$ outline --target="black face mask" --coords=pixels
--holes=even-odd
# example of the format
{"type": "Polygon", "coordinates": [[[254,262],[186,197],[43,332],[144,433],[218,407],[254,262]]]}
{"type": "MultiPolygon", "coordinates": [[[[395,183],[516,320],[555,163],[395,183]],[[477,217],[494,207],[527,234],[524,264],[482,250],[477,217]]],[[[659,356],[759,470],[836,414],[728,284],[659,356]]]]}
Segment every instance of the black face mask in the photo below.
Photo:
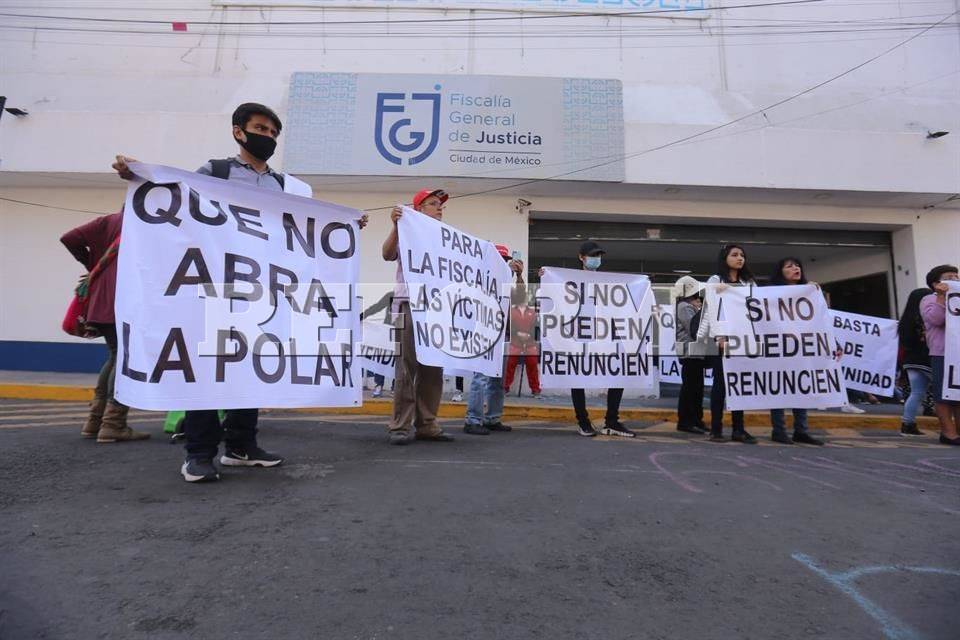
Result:
{"type": "Polygon", "coordinates": [[[273,137],[258,134],[247,131],[243,131],[247,138],[245,142],[235,138],[239,145],[256,158],[266,162],[274,153],[278,142],[273,137]]]}

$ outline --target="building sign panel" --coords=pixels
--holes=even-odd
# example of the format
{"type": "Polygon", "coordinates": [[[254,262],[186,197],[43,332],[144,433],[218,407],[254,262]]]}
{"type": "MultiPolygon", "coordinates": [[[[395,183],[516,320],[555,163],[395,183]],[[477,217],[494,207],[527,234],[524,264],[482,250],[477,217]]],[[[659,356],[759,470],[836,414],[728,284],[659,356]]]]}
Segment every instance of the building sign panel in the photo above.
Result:
{"type": "Polygon", "coordinates": [[[553,178],[569,180],[618,181],[624,180],[622,86],[619,80],[486,76],[324,73],[305,72],[292,75],[285,138],[284,170],[297,174],[318,175],[370,175],[488,177],[493,178],[553,178]]]}

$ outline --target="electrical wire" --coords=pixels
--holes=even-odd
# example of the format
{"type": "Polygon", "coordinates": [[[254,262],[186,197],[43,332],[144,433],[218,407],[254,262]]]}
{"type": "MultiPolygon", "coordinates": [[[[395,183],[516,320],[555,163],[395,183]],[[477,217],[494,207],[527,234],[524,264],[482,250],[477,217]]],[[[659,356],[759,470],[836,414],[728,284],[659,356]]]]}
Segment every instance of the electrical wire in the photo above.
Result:
{"type": "MultiPolygon", "coordinates": [[[[473,16],[458,18],[427,18],[421,19],[326,21],[268,21],[261,23],[270,26],[297,25],[374,24],[383,24],[392,25],[408,23],[425,24],[452,23],[469,23],[511,20],[549,20],[588,16],[607,17],[642,17],[648,15],[691,14],[698,10],[681,9],[661,9],[633,12],[596,12],[541,14],[514,16],[473,16]]],[[[170,25],[170,20],[119,18],[52,16],[40,14],[21,14],[0,12],[0,17],[43,19],[52,19],[132,24],[157,24],[170,25]]],[[[781,0],[776,2],[742,4],[723,7],[711,7],[709,11],[759,8],[823,3],[827,0],[781,0]]],[[[204,24],[216,26],[247,26],[251,23],[233,21],[204,21],[188,20],[189,24],[204,24]]]]}
{"type": "Polygon", "coordinates": [[[0,196],[0,201],[4,201],[14,203],[39,207],[73,212],[94,214],[101,215],[109,215],[104,212],[80,209],[71,208],[20,200],[0,196]]]}
{"type": "MultiPolygon", "coordinates": [[[[525,45],[507,46],[500,44],[485,46],[454,47],[450,46],[432,48],[420,47],[392,51],[390,55],[418,55],[424,52],[482,51],[603,51],[663,49],[699,49],[703,48],[716,49],[717,43],[697,44],[659,44],[639,45],[629,44],[606,46],[579,46],[566,43],[559,43],[552,46],[533,46],[525,45]]],[[[725,42],[724,47],[780,46],[814,44],[832,44],[855,43],[892,40],[897,38],[899,33],[884,36],[872,37],[805,40],[777,40],[737,42],[725,42]]],[[[315,47],[303,46],[282,47],[245,45],[241,50],[245,52],[260,51],[296,51],[357,52],[381,55],[383,48],[319,46],[315,47]]],[[[222,45],[185,44],[175,45],[132,43],[123,43],[123,48],[167,49],[172,50],[203,50],[210,51],[222,49],[222,45]]],[[[0,42],[5,42],[35,45],[35,44],[103,47],[103,42],[98,40],[84,42],[73,40],[44,40],[5,38],[0,38],[0,42]]],[[[930,33],[929,37],[945,36],[954,37],[953,32],[930,33]]],[[[58,69],[55,73],[62,74],[58,69]]]]}
{"type": "MultiPolygon", "coordinates": [[[[434,40],[459,38],[482,39],[509,39],[530,40],[564,38],[630,39],[634,38],[655,39],[673,39],[685,37],[700,39],[714,38],[718,34],[701,31],[664,33],[650,32],[633,33],[627,30],[619,31],[605,29],[598,32],[532,33],[528,31],[504,32],[445,32],[442,38],[433,33],[404,31],[378,32],[335,32],[327,31],[305,32],[217,32],[217,36],[234,36],[240,38],[348,38],[352,39],[368,37],[381,39],[390,38],[430,37],[434,40]]],[[[850,29],[813,29],[784,32],[756,31],[752,32],[724,33],[724,37],[761,37],[791,35],[823,35],[842,34],[897,33],[921,29],[928,30],[932,25],[919,25],[914,26],[850,29]]],[[[128,35],[160,35],[166,37],[196,38],[198,33],[136,30],[95,29],[79,27],[37,27],[10,25],[0,25],[0,30],[36,32],[63,32],[128,35]]],[[[932,28],[952,32],[958,30],[958,25],[935,23],[932,28]]]]}
{"type": "Polygon", "coordinates": [[[739,130],[729,133],[690,141],[676,146],[682,146],[726,138],[746,133],[754,132],[773,127],[777,127],[822,115],[854,107],[891,95],[904,92],[960,73],[959,69],[914,84],[880,93],[858,101],[825,109],[815,112],[776,122],[769,122],[757,127],[739,130]]]}
{"type": "MultiPolygon", "coordinates": [[[[852,103],[837,106],[811,113],[804,114],[790,119],[777,122],[766,123],[758,127],[738,130],[727,134],[689,140],[673,146],[684,146],[721,139],[783,125],[861,105],[886,96],[904,92],[960,73],[959,69],[906,86],[883,92],[852,103]]],[[[354,186],[377,185],[406,182],[414,178],[411,176],[380,179],[328,182],[323,183],[323,186],[354,186]]],[[[460,178],[466,178],[489,177],[493,174],[510,170],[494,170],[485,172],[479,172],[466,176],[456,176],[460,178]]],[[[80,178],[65,178],[73,181],[110,187],[114,186],[101,180],[88,180],[80,178]]],[[[37,203],[0,198],[4,200],[42,207],[59,208],[37,203]]],[[[627,156],[616,156],[593,157],[588,160],[598,160],[613,157],[621,159],[627,156]]],[[[34,176],[60,181],[65,177],[44,176],[34,176]]],[[[86,213],[101,213],[85,210],[63,209],[69,211],[74,211],[86,213]]],[[[556,163],[547,167],[570,163],[556,163]]]]}
{"type": "MultiPolygon", "coordinates": [[[[768,122],[760,126],[747,129],[740,129],[726,134],[695,139],[675,146],[684,146],[721,139],[758,131],[768,128],[777,127],[806,119],[858,106],[890,95],[906,92],[918,87],[929,84],[960,73],[960,69],[932,77],[916,83],[882,92],[854,102],[836,106],[776,122],[768,122]]],[[[416,177],[406,176],[404,177],[378,178],[367,180],[354,180],[330,182],[326,180],[322,186],[329,187],[381,185],[406,182],[416,177]]],[[[32,177],[61,181],[65,180],[108,187],[114,187],[115,183],[97,179],[93,180],[73,177],[37,175],[32,177]]],[[[467,175],[461,175],[456,178],[495,178],[495,174],[510,172],[516,170],[511,168],[477,172],[467,175]]],[[[575,162],[602,160],[613,158],[624,158],[620,153],[571,161],[541,165],[545,167],[566,165],[575,162]]]]}
{"type": "MultiPolygon", "coordinates": [[[[451,197],[451,199],[470,197],[502,191],[554,179],[562,178],[598,168],[672,147],[733,125],[749,118],[762,114],[815,91],[844,77],[907,45],[923,35],[934,27],[960,14],[959,9],[939,22],[858,64],[788,97],[729,121],[709,128],[703,131],[633,153],[624,155],[623,158],[595,164],[579,169],[543,178],[527,180],[511,185],[492,188],[451,197]]],[[[393,204],[389,206],[364,209],[368,212],[393,209],[393,204]]]]}
{"type": "MultiPolygon", "coordinates": [[[[300,13],[319,10],[366,11],[380,11],[384,10],[456,12],[481,11],[489,12],[532,11],[535,9],[526,9],[503,7],[498,8],[458,6],[444,7],[388,6],[369,6],[357,7],[344,4],[314,5],[290,3],[281,5],[265,4],[259,5],[221,4],[210,7],[157,5],[149,6],[133,6],[129,0],[117,0],[116,5],[92,4],[82,5],[78,2],[68,5],[49,5],[36,2],[28,4],[6,4],[0,1],[0,7],[9,10],[62,10],[77,11],[84,10],[146,12],[167,11],[205,13],[224,10],[264,13],[296,12],[300,13]]],[[[942,4],[942,0],[920,0],[906,3],[902,0],[867,0],[859,2],[830,2],[830,7],[853,7],[890,6],[901,8],[905,5],[931,5],[942,4]]],[[[715,11],[718,7],[706,7],[703,11],[715,11]]]]}
{"type": "MultiPolygon", "coordinates": [[[[452,196],[452,199],[471,197],[507,190],[527,185],[566,177],[672,147],[683,145],[711,133],[728,127],[802,97],[844,77],[909,44],[960,13],[959,9],[919,32],[860,63],[803,90],[766,106],[700,132],[636,152],[622,155],[610,160],[562,173],[546,177],[526,180],[513,184],[452,196]]],[[[102,213],[93,211],[65,208],[5,198],[0,198],[7,201],[36,206],[86,213],[102,213]]],[[[371,212],[392,209],[393,205],[382,207],[368,208],[363,211],[371,212]]],[[[802,117],[810,117],[838,109],[833,109],[802,117]]],[[[410,178],[398,178],[398,180],[406,180],[410,178]]]]}

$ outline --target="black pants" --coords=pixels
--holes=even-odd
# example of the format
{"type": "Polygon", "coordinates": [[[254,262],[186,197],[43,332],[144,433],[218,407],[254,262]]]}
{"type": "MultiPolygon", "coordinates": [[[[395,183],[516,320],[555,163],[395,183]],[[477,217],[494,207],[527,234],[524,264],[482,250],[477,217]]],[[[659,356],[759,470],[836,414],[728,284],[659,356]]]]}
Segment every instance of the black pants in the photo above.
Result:
{"type": "Polygon", "coordinates": [[[186,411],[183,426],[186,442],[185,446],[188,458],[201,459],[211,459],[216,456],[221,439],[225,441],[228,448],[242,451],[256,445],[258,409],[235,409],[226,411],[223,423],[220,422],[217,410],[202,410],[186,411]]]}
{"type": "Polygon", "coordinates": [[[703,416],[704,384],[706,363],[703,358],[680,358],[682,383],[678,403],[678,426],[690,427],[695,426],[704,427],[703,416]]]}
{"type": "MultiPolygon", "coordinates": [[[[607,390],[607,410],[605,418],[605,424],[613,424],[617,422],[619,418],[619,410],[624,390],[621,388],[607,390]]],[[[586,408],[585,390],[581,389],[571,389],[571,395],[578,423],[583,424],[589,423],[589,415],[586,408]]]]}
{"type": "MultiPolygon", "coordinates": [[[[723,416],[725,401],[725,391],[723,367],[723,358],[719,356],[711,356],[710,361],[713,371],[713,383],[711,387],[710,401],[711,415],[711,435],[722,435],[723,423],[723,416]]],[[[733,433],[744,432],[744,411],[731,411],[733,433]]]]}

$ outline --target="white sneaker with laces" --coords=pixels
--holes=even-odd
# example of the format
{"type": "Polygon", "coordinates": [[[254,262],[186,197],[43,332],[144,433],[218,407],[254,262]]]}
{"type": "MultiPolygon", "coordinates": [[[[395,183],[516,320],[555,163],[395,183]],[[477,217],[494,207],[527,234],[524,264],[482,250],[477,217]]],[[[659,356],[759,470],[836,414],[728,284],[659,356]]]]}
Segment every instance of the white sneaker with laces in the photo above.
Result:
{"type": "Polygon", "coordinates": [[[841,412],[845,413],[856,414],[862,414],[866,413],[866,411],[854,405],[846,405],[841,408],[841,412]]]}

